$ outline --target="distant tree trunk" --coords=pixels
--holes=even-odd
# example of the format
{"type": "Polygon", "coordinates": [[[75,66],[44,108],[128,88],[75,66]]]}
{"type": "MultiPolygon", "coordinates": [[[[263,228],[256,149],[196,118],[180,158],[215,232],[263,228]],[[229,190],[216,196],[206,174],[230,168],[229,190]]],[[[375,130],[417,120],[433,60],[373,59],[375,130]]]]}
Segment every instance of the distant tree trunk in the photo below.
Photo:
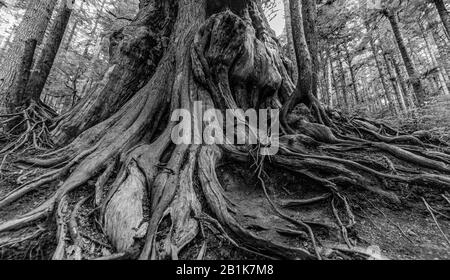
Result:
{"type": "Polygon", "coordinates": [[[419,22],[419,26],[426,46],[426,49],[430,58],[432,66],[437,67],[438,71],[438,77],[440,86],[439,87],[443,94],[445,95],[449,95],[448,82],[448,77],[444,74],[445,70],[443,66],[437,61],[434,51],[436,49],[432,47],[430,42],[429,39],[431,35],[426,30],[419,22]]]}
{"type": "Polygon", "coordinates": [[[389,54],[390,56],[389,58],[393,65],[396,75],[397,78],[400,84],[407,107],[412,108],[416,107],[415,106],[414,101],[410,93],[409,88],[407,84],[403,78],[403,75],[397,60],[393,54],[389,54]]]}
{"type": "MultiPolygon", "coordinates": [[[[339,94],[339,90],[336,77],[335,70],[333,64],[333,58],[332,58],[330,49],[327,45],[326,50],[327,56],[329,60],[329,64],[331,79],[335,94],[336,102],[339,103],[338,98],[337,98],[339,94]]],[[[333,96],[330,92],[330,97],[331,101],[329,102],[333,103],[333,96]]],[[[330,88],[331,90],[331,87],[330,88]]]]}
{"type": "Polygon", "coordinates": [[[319,70],[318,49],[319,48],[318,43],[316,22],[317,20],[317,13],[316,0],[302,0],[302,9],[303,23],[306,41],[310,52],[312,67],[312,74],[311,91],[314,96],[317,97],[318,74],[319,70]]]}
{"type": "MultiPolygon", "coordinates": [[[[77,16],[73,23],[67,36],[67,39],[65,39],[64,50],[66,51],[68,50],[73,39],[75,35],[77,29],[80,22],[80,18],[77,16]]],[[[79,9],[81,11],[82,11],[85,3],[85,1],[81,1],[81,3],[79,9]]],[[[76,15],[75,13],[74,15],[76,15]]],[[[73,12],[72,13],[73,15],[73,12]]]]}
{"type": "Polygon", "coordinates": [[[399,87],[398,79],[397,78],[393,72],[391,68],[390,61],[385,52],[383,52],[383,56],[385,63],[388,75],[391,82],[392,87],[394,90],[398,104],[399,107],[401,111],[406,112],[407,110],[403,95],[399,87]]]}
{"type": "Polygon", "coordinates": [[[285,16],[285,29],[287,40],[287,46],[289,59],[291,60],[292,64],[292,81],[296,84],[298,79],[298,75],[297,58],[296,57],[294,44],[292,32],[292,21],[291,17],[290,12],[289,0],[283,0],[285,16]]]}
{"type": "Polygon", "coordinates": [[[390,23],[393,32],[400,52],[409,76],[409,80],[412,85],[419,104],[419,105],[423,104],[425,96],[425,92],[419,75],[416,70],[410,57],[408,53],[400,30],[398,19],[396,12],[390,11],[385,10],[384,13],[388,19],[390,23]]]}
{"type": "Polygon", "coordinates": [[[378,54],[372,34],[370,34],[370,45],[376,65],[379,74],[379,78],[381,81],[384,92],[384,95],[388,101],[388,105],[393,113],[397,113],[395,105],[393,101],[384,77],[385,77],[382,68],[381,62],[379,61],[378,54]]]}
{"type": "Polygon", "coordinates": [[[44,35],[56,2],[56,0],[44,0],[40,1],[31,1],[26,11],[22,21],[18,27],[12,44],[3,60],[2,65],[0,68],[0,114],[8,113],[7,108],[11,108],[14,104],[7,105],[7,100],[16,100],[17,98],[11,96],[15,78],[18,74],[21,62],[23,60],[25,53],[25,42],[29,40],[36,40],[38,45],[42,42],[44,35]]]}
{"type": "Polygon", "coordinates": [[[338,46],[336,46],[336,51],[339,69],[340,74],[340,78],[341,90],[344,103],[345,109],[348,110],[350,109],[350,105],[348,95],[347,88],[346,75],[345,70],[343,66],[342,60],[341,53],[338,46]]]}
{"type": "Polygon", "coordinates": [[[450,17],[448,12],[446,8],[443,0],[434,0],[434,3],[439,14],[441,20],[446,31],[446,34],[449,40],[450,40],[450,17]]]}
{"type": "Polygon", "coordinates": [[[27,86],[27,91],[31,99],[40,100],[41,93],[44,88],[63,38],[72,10],[67,5],[67,1],[61,1],[60,7],[58,9],[58,13],[53,23],[49,34],[45,40],[41,54],[37,62],[36,62],[27,86]]]}
{"type": "Polygon", "coordinates": [[[344,44],[344,47],[346,54],[347,63],[349,67],[350,74],[352,81],[352,87],[354,92],[355,100],[357,104],[360,104],[361,100],[359,95],[357,85],[356,78],[353,67],[352,63],[352,59],[349,52],[347,44],[344,44]]]}
{"type": "Polygon", "coordinates": [[[442,38],[439,34],[438,30],[434,29],[432,33],[432,37],[433,41],[437,48],[438,52],[438,57],[439,61],[443,64],[448,80],[450,80],[450,60],[449,62],[450,54],[450,48],[442,38]]]}

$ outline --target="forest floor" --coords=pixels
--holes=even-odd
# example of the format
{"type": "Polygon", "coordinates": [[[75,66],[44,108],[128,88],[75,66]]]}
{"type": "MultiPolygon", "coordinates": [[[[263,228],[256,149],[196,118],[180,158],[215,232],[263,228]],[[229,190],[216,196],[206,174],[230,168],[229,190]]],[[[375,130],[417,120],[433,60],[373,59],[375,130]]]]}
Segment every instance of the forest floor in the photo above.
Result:
{"type": "MultiPolygon", "coordinates": [[[[442,193],[423,187],[394,186],[392,190],[401,198],[402,204],[397,205],[358,189],[348,189],[345,193],[353,209],[357,223],[349,232],[349,238],[363,251],[370,247],[387,259],[450,259],[450,246],[442,235],[424,204],[422,197],[436,210],[444,214],[435,216],[445,235],[450,236],[450,219],[444,216],[450,214],[450,205],[441,197],[442,193]]],[[[218,168],[218,176],[224,188],[224,192],[238,221],[259,236],[296,247],[305,247],[311,249],[308,235],[297,231],[272,211],[258,180],[253,172],[254,166],[243,164],[229,164],[225,163],[218,168]]],[[[44,221],[39,224],[13,233],[0,234],[0,259],[49,259],[56,246],[55,221],[44,221]],[[27,240],[11,245],[7,245],[23,237],[32,236],[27,240]]],[[[430,101],[426,107],[416,112],[415,117],[401,117],[385,119],[395,126],[409,131],[422,130],[432,130],[446,140],[450,141],[450,97],[440,97],[430,101]]],[[[313,228],[320,246],[346,248],[328,201],[299,208],[283,208],[284,212],[294,218],[306,220],[317,224],[313,228]]],[[[270,196],[280,207],[285,201],[295,198],[307,199],[321,195],[320,189],[307,183],[288,171],[274,169],[270,169],[270,175],[263,175],[270,196]]],[[[78,225],[83,237],[83,251],[94,258],[115,253],[101,229],[100,222],[94,214],[91,199],[79,211],[78,225]]],[[[234,247],[213,228],[205,224],[206,248],[204,259],[254,259],[259,257],[234,247]]],[[[26,212],[45,200],[60,183],[55,181],[52,185],[30,194],[15,203],[0,210],[0,222],[26,212]]],[[[0,179],[0,198],[19,186],[17,181],[26,180],[25,176],[35,176],[40,174],[27,174],[16,165],[7,165],[0,179]]],[[[70,195],[67,214],[81,198],[89,196],[95,182],[93,181],[70,195]]],[[[180,258],[196,258],[199,250],[205,243],[199,237],[190,248],[181,252],[180,258]]],[[[77,252],[70,252],[70,247],[67,253],[71,258],[78,259],[77,252]]],[[[343,256],[333,256],[333,259],[347,258],[343,256]]]]}

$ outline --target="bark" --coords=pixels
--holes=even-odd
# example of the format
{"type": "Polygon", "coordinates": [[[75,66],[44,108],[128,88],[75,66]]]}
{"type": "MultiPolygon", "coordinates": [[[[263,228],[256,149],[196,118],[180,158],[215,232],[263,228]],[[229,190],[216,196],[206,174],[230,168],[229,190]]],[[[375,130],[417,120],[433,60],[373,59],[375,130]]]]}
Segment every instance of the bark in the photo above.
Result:
{"type": "Polygon", "coordinates": [[[18,73],[20,63],[23,59],[25,48],[25,42],[29,40],[36,40],[38,45],[42,42],[46,29],[51,17],[56,0],[46,0],[42,1],[31,1],[26,11],[22,21],[18,27],[12,44],[3,60],[0,70],[0,114],[8,113],[7,108],[11,108],[11,106],[6,106],[6,100],[13,100],[18,98],[11,96],[13,93],[12,89],[15,78],[18,73]]]}
{"type": "Polygon", "coordinates": [[[168,38],[173,24],[173,15],[176,11],[172,1],[162,2],[153,0],[142,6],[136,19],[129,25],[113,33],[110,39],[110,67],[103,77],[80,102],[61,118],[52,132],[54,142],[60,144],[69,142],[82,132],[99,122],[104,120],[114,113],[133,96],[136,91],[143,87],[152,75],[166,47],[168,38]]]}
{"type": "MultiPolygon", "coordinates": [[[[289,105],[294,90],[278,44],[271,34],[257,1],[236,1],[179,0],[172,3],[177,7],[168,45],[149,81],[112,115],[81,134],[73,141],[60,149],[20,160],[20,164],[39,167],[37,175],[0,199],[0,210],[18,209],[18,215],[0,222],[0,234],[8,231],[22,235],[24,231],[17,230],[44,220],[56,224],[55,250],[52,259],[91,258],[172,259],[205,257],[205,246],[211,239],[237,248],[256,258],[297,259],[318,259],[343,256],[341,252],[329,247],[326,242],[317,243],[312,226],[321,228],[329,235],[339,234],[348,247],[353,247],[346,230],[353,228],[356,222],[352,207],[343,190],[354,191],[361,195],[372,194],[393,203],[402,203],[393,191],[398,185],[447,188],[450,184],[448,157],[435,145],[425,145],[418,136],[400,133],[387,125],[360,118],[348,118],[334,111],[333,126],[326,126],[312,116],[302,120],[294,133],[281,135],[279,153],[269,157],[258,154],[264,143],[239,145],[206,143],[175,143],[173,138],[185,130],[197,133],[208,126],[209,120],[181,122],[168,117],[181,108],[195,115],[195,101],[202,101],[206,108],[216,108],[221,111],[240,108],[246,104],[257,110],[289,105]],[[305,200],[274,201],[277,197],[269,194],[265,176],[275,167],[292,172],[324,193],[318,197],[305,200]],[[249,189],[255,195],[222,185],[217,169],[226,155],[227,161],[249,165],[259,183],[258,188],[249,189]],[[90,227],[94,234],[106,238],[115,253],[109,257],[99,250],[93,252],[84,247],[77,216],[88,227],[94,215],[100,227],[90,227]],[[320,213],[332,213],[336,223],[304,220],[298,212],[281,209],[279,205],[302,205],[320,201],[331,209],[320,213]],[[15,202],[29,195],[35,196],[36,190],[47,191],[46,200],[28,212],[15,202]],[[280,237],[279,231],[303,237],[301,244],[297,239],[280,237]],[[80,208],[91,196],[95,200],[85,205],[87,214],[81,214],[80,208]],[[389,168],[379,163],[384,159],[391,163],[389,168]],[[74,258],[72,251],[80,252],[74,258]],[[262,230],[259,224],[268,226],[262,230]]],[[[235,122],[244,124],[251,134],[257,129],[236,111],[235,122]]],[[[141,1],[144,10],[149,1],[141,1]]]]}
{"type": "Polygon", "coordinates": [[[349,110],[350,109],[350,105],[348,95],[347,89],[346,74],[343,64],[340,51],[338,46],[336,46],[336,50],[338,63],[340,76],[341,91],[344,103],[344,106],[345,110],[349,110]]]}
{"type": "Polygon", "coordinates": [[[298,72],[297,61],[294,44],[292,32],[292,21],[290,11],[289,0],[283,0],[285,17],[285,28],[287,40],[287,45],[289,58],[292,64],[292,80],[295,84],[296,83],[298,79],[298,72]]]}
{"type": "Polygon", "coordinates": [[[400,84],[402,90],[406,105],[409,108],[414,108],[415,106],[414,102],[407,84],[403,78],[403,74],[400,68],[399,64],[394,56],[395,55],[390,54],[390,61],[392,62],[396,75],[397,78],[400,84]]]}
{"type": "Polygon", "coordinates": [[[445,70],[443,66],[439,63],[438,62],[435,55],[435,46],[432,47],[432,43],[430,41],[431,34],[428,34],[426,30],[422,25],[423,24],[419,24],[426,47],[428,53],[433,67],[437,67],[438,71],[437,76],[438,74],[439,84],[440,84],[439,89],[444,95],[448,95],[450,94],[447,84],[448,86],[448,79],[446,79],[445,70]]]}
{"type": "Polygon", "coordinates": [[[304,22],[302,11],[302,1],[290,0],[290,12],[292,24],[292,30],[295,49],[299,76],[297,84],[297,91],[291,102],[291,108],[292,108],[299,103],[305,100],[310,100],[312,93],[313,65],[311,54],[308,47],[308,43],[306,39],[305,31],[303,22],[304,22]]]}
{"type": "Polygon", "coordinates": [[[349,52],[347,44],[344,44],[347,63],[349,68],[350,74],[352,81],[352,87],[354,92],[354,96],[357,104],[359,105],[361,101],[358,91],[358,87],[356,79],[354,70],[352,64],[352,59],[349,52]]]}
{"type": "Polygon", "coordinates": [[[371,34],[370,35],[370,45],[376,65],[379,74],[379,78],[381,81],[383,87],[384,95],[388,101],[388,105],[392,112],[396,114],[396,108],[391,95],[388,89],[388,86],[384,78],[385,77],[382,69],[382,65],[380,61],[379,60],[378,53],[375,44],[374,40],[371,34]]]}
{"type": "Polygon", "coordinates": [[[72,9],[67,6],[67,1],[62,1],[58,9],[58,13],[50,29],[50,33],[45,40],[43,45],[42,52],[39,58],[36,62],[27,86],[27,91],[29,98],[40,102],[40,97],[45,85],[51,70],[60,46],[68,23],[72,12],[72,9]]]}
{"type": "Polygon", "coordinates": [[[400,30],[397,13],[392,11],[384,11],[385,14],[389,21],[397,43],[397,46],[400,52],[409,76],[409,81],[413,88],[419,105],[423,105],[425,97],[425,93],[420,77],[415,68],[411,59],[410,55],[408,54],[404,40],[400,30]]]}
{"type": "Polygon", "coordinates": [[[404,114],[407,110],[405,101],[399,86],[398,80],[396,76],[393,72],[391,66],[390,61],[386,52],[383,52],[383,56],[385,63],[387,72],[393,89],[398,103],[398,106],[404,114]]]}
{"type": "Polygon", "coordinates": [[[446,8],[445,4],[443,0],[435,0],[433,1],[435,5],[439,15],[442,23],[446,31],[447,37],[450,41],[450,16],[446,8]]]}
{"type": "Polygon", "coordinates": [[[311,90],[313,96],[317,97],[317,93],[318,75],[319,70],[318,51],[319,51],[317,27],[317,8],[315,0],[302,0],[302,10],[303,22],[305,37],[309,51],[310,51],[312,67],[311,90]]]}
{"type": "Polygon", "coordinates": [[[30,72],[32,67],[33,59],[36,48],[37,43],[35,39],[31,39],[25,42],[24,54],[22,59],[16,79],[12,88],[12,93],[9,97],[15,98],[7,101],[8,109],[9,112],[15,113],[22,109],[28,105],[28,93],[26,90],[26,86],[30,76],[30,72]]]}

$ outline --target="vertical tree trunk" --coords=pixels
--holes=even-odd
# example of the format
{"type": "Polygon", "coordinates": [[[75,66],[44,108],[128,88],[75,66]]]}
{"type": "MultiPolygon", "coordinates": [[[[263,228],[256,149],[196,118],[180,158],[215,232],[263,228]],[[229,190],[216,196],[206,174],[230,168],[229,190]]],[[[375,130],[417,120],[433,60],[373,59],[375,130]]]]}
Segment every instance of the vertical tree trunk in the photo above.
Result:
{"type": "Polygon", "coordinates": [[[72,10],[72,9],[67,6],[67,1],[61,1],[60,7],[58,9],[58,13],[54,21],[49,34],[44,43],[41,55],[35,65],[27,86],[27,91],[30,99],[39,100],[42,91],[49,75],[63,38],[72,10]]]}
{"type": "Polygon", "coordinates": [[[412,85],[419,104],[420,105],[424,103],[425,96],[425,92],[419,75],[416,70],[408,53],[401,33],[397,15],[396,12],[388,11],[384,12],[387,17],[389,21],[397,43],[400,52],[409,76],[409,80],[412,85]]]}
{"type": "Polygon", "coordinates": [[[30,39],[25,42],[24,53],[22,60],[19,66],[18,75],[17,75],[11,90],[12,94],[7,97],[12,99],[7,100],[8,112],[13,113],[17,112],[18,109],[22,108],[27,105],[26,102],[28,95],[26,90],[26,86],[30,76],[30,72],[37,43],[36,39],[30,39]]]}
{"type": "Polygon", "coordinates": [[[298,80],[298,70],[297,61],[293,39],[292,26],[292,21],[290,11],[289,0],[283,0],[285,17],[285,29],[287,40],[287,46],[289,59],[291,60],[292,64],[292,81],[296,84],[298,80]]]}
{"type": "Polygon", "coordinates": [[[297,61],[298,71],[299,76],[297,84],[297,89],[286,108],[287,112],[301,102],[309,105],[310,103],[312,92],[312,85],[313,69],[311,56],[306,39],[304,27],[303,23],[302,6],[301,0],[290,0],[289,2],[294,44],[297,61]]]}
{"type": "Polygon", "coordinates": [[[302,12],[305,37],[310,53],[311,57],[312,69],[312,74],[311,91],[314,96],[317,97],[317,85],[319,68],[318,53],[318,43],[316,22],[317,20],[317,11],[316,0],[302,0],[302,12]]]}
{"type": "Polygon", "coordinates": [[[446,34],[449,40],[450,40],[450,17],[446,8],[443,0],[434,0],[434,3],[439,14],[441,20],[446,31],[446,34]]]}
{"type": "Polygon", "coordinates": [[[336,46],[336,50],[338,63],[340,75],[341,90],[344,103],[345,109],[348,110],[350,109],[350,105],[347,91],[347,87],[346,76],[341,57],[341,53],[338,47],[339,46],[336,46]]]}
{"type": "Polygon", "coordinates": [[[351,77],[352,81],[352,86],[354,93],[356,103],[359,104],[361,101],[358,91],[356,79],[354,71],[352,64],[352,59],[349,52],[347,44],[344,44],[344,46],[346,54],[347,64],[348,64],[351,77]]]}
{"type": "Polygon", "coordinates": [[[22,61],[25,53],[25,42],[29,40],[36,40],[38,45],[42,42],[44,35],[56,2],[56,0],[44,0],[40,1],[31,1],[26,11],[22,21],[18,27],[12,44],[3,60],[0,70],[0,114],[4,113],[8,113],[6,104],[6,100],[13,100],[17,98],[9,96],[12,94],[11,88],[12,89],[15,78],[18,74],[20,62],[22,61]]]}
{"type": "Polygon", "coordinates": [[[445,70],[444,68],[437,60],[434,52],[435,50],[431,45],[429,38],[431,34],[428,34],[425,28],[419,22],[419,25],[426,47],[429,56],[433,67],[437,67],[438,69],[438,77],[440,86],[439,87],[440,89],[444,95],[450,95],[449,90],[447,86],[448,82],[448,79],[446,79],[444,74],[443,74],[445,70]]]}
{"type": "Polygon", "coordinates": [[[339,102],[338,100],[339,90],[337,83],[337,81],[335,71],[333,64],[333,58],[332,58],[330,49],[327,45],[326,50],[327,55],[329,62],[329,66],[332,84],[332,86],[334,89],[334,97],[331,93],[330,96],[330,103],[334,105],[333,98],[333,97],[336,98],[337,106],[339,102]]]}
{"type": "Polygon", "coordinates": [[[371,33],[370,36],[370,45],[374,58],[379,75],[379,80],[380,78],[383,88],[384,92],[384,96],[386,97],[388,101],[388,105],[393,113],[397,113],[395,108],[396,108],[389,91],[385,80],[384,75],[381,64],[381,62],[379,61],[377,49],[376,49],[374,41],[374,40],[371,33]]]}
{"type": "Polygon", "coordinates": [[[403,94],[407,108],[414,108],[415,106],[413,98],[410,93],[409,88],[407,84],[403,78],[403,75],[399,65],[396,58],[395,59],[394,55],[390,54],[390,61],[391,61],[395,71],[396,75],[397,78],[400,84],[403,94]]]}
{"type": "Polygon", "coordinates": [[[383,56],[388,74],[391,82],[392,87],[394,90],[399,107],[401,111],[406,112],[407,110],[403,95],[400,89],[398,80],[394,73],[393,72],[391,66],[390,61],[385,52],[383,52],[383,56]]]}

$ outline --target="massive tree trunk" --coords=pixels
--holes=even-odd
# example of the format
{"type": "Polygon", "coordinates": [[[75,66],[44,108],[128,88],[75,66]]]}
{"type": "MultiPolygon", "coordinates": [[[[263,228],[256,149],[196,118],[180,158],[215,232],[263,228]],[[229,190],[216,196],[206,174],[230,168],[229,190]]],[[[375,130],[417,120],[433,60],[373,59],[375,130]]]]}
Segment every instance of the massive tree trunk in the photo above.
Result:
{"type": "MultiPolygon", "coordinates": [[[[45,201],[26,213],[21,209],[18,215],[0,223],[0,233],[30,227],[50,216],[56,218],[57,234],[52,259],[76,259],[97,257],[155,259],[203,259],[209,240],[222,240],[245,251],[253,257],[299,259],[331,258],[335,254],[341,256],[346,252],[316,241],[313,227],[336,233],[351,248],[354,241],[348,233],[355,223],[352,207],[345,195],[346,191],[366,192],[400,204],[399,198],[392,191],[398,183],[405,187],[418,185],[448,187],[450,183],[448,164],[449,156],[432,144],[423,143],[427,135],[405,135],[383,124],[361,118],[347,118],[338,113],[327,114],[312,95],[301,96],[305,106],[316,110],[316,116],[303,110],[293,128],[283,127],[281,135],[277,135],[275,125],[254,143],[250,140],[262,127],[248,120],[238,108],[260,109],[262,113],[288,106],[296,96],[277,41],[272,36],[258,1],[155,0],[141,2],[141,13],[148,15],[146,23],[168,16],[168,23],[175,22],[166,39],[159,37],[154,38],[166,42],[161,58],[145,84],[130,93],[130,98],[111,116],[75,137],[74,141],[58,150],[19,160],[22,165],[30,164],[37,175],[0,199],[0,209],[12,211],[21,205],[12,203],[37,190],[45,191],[45,201]],[[320,196],[307,200],[299,199],[274,203],[272,195],[279,185],[268,191],[267,178],[277,168],[291,172],[321,192],[320,196]],[[228,189],[217,171],[221,159],[249,166],[260,186],[244,192],[232,183],[228,189]],[[94,215],[102,230],[91,228],[111,245],[114,255],[103,256],[105,250],[97,250],[93,253],[85,247],[80,229],[94,215]],[[295,210],[281,209],[279,205],[302,205],[328,201],[324,215],[329,212],[337,224],[301,218],[295,210]],[[229,125],[243,145],[233,145],[234,136],[217,143],[223,131],[220,125],[210,126],[226,110],[232,113],[233,123],[229,125]],[[211,108],[217,108],[199,119],[198,113],[211,108]],[[420,167],[419,171],[402,168],[404,164],[420,167]],[[304,242],[296,242],[291,236],[305,238],[304,242]],[[278,153],[267,153],[268,149],[278,147],[278,153]],[[203,132],[211,137],[199,141],[203,132]],[[326,127],[324,118],[329,115],[330,124],[326,127]],[[381,164],[382,158],[390,163],[387,167],[381,164]],[[199,100],[206,107],[197,108],[199,100]],[[243,124],[244,131],[234,128],[243,124]],[[367,157],[368,151],[374,155],[372,159],[367,157]],[[187,134],[194,137],[183,138],[187,134]]],[[[136,22],[126,30],[132,35],[137,29],[147,34],[149,30],[136,22]]],[[[305,39],[297,38],[296,51],[306,52],[305,39]]],[[[136,37],[123,35],[122,44],[131,43],[136,48],[136,37]]],[[[292,3],[293,18],[301,17],[299,3],[292,3]]],[[[129,52],[122,52],[115,58],[129,61],[129,52]]],[[[297,56],[300,65],[307,65],[304,53],[297,56]]],[[[276,111],[271,111],[270,121],[278,125],[276,111]]],[[[160,34],[158,28],[165,29],[164,25],[155,25],[154,33],[160,34]]],[[[297,93],[305,93],[299,83],[297,93]]],[[[267,117],[261,116],[260,123],[267,122],[267,117]]],[[[145,43],[147,36],[138,39],[145,43]]]]}
{"type": "Polygon", "coordinates": [[[67,1],[61,1],[60,6],[58,9],[57,14],[50,29],[49,35],[47,37],[44,42],[41,54],[36,62],[30,78],[28,82],[26,90],[29,98],[38,102],[39,103],[41,94],[51,70],[63,38],[68,23],[72,12],[72,9],[67,6],[67,1]]]}
{"type": "Polygon", "coordinates": [[[397,43],[398,48],[400,52],[409,76],[409,80],[413,88],[418,101],[419,105],[423,104],[425,97],[425,93],[420,77],[415,68],[406,48],[400,29],[397,12],[393,11],[384,11],[385,14],[389,21],[394,35],[397,43]]]}
{"type": "Polygon", "coordinates": [[[447,37],[450,41],[450,16],[447,10],[443,0],[434,0],[434,3],[438,12],[443,25],[446,31],[447,37]]]}
{"type": "Polygon", "coordinates": [[[127,26],[115,32],[110,39],[110,66],[101,81],[97,83],[83,99],[58,121],[57,125],[53,132],[53,140],[57,145],[69,142],[80,133],[112,115],[125,103],[132,97],[134,93],[145,85],[151,77],[167,46],[167,40],[172,28],[174,19],[173,15],[177,10],[170,6],[171,1],[143,1],[139,12],[134,21],[127,26]]]}
{"type": "Polygon", "coordinates": [[[20,104],[10,104],[7,102],[18,99],[10,95],[18,91],[13,88],[15,79],[18,74],[20,62],[22,61],[25,54],[25,43],[29,40],[36,40],[38,45],[41,44],[55,5],[56,0],[45,0],[41,1],[30,1],[22,21],[18,27],[12,44],[2,62],[2,67],[0,67],[0,114],[4,114],[13,113],[9,110],[20,104]]]}

